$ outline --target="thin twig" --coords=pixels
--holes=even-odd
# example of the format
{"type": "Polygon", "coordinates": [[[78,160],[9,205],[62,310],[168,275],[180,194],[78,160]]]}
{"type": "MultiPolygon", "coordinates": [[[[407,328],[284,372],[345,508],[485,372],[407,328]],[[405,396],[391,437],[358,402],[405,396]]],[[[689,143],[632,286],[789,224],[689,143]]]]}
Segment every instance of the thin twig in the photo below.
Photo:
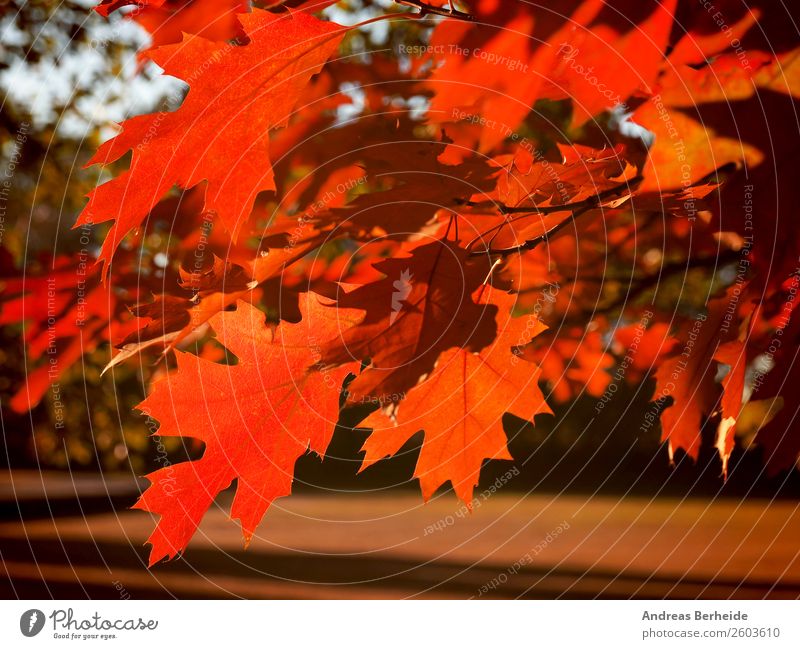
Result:
{"type": "MultiPolygon", "coordinates": [[[[599,207],[609,198],[621,195],[624,191],[629,191],[641,182],[642,176],[636,176],[628,181],[583,200],[573,203],[538,207],[534,206],[508,206],[495,204],[496,208],[504,215],[521,213],[540,214],[563,212],[571,212],[569,216],[564,219],[551,229],[539,236],[522,244],[505,249],[471,250],[469,254],[473,256],[488,254],[506,256],[527,250],[531,250],[547,240],[583,214],[599,207]]],[[[477,237],[468,245],[469,249],[481,237],[477,237]]]]}
{"type": "Polygon", "coordinates": [[[476,256],[484,254],[497,255],[503,257],[525,251],[532,250],[542,243],[547,241],[565,227],[587,212],[591,210],[592,206],[587,205],[577,210],[572,211],[568,217],[546,232],[517,246],[501,249],[492,249],[484,251],[471,251],[469,255],[476,256]]]}
{"type": "MultiPolygon", "coordinates": [[[[717,269],[741,259],[741,251],[727,250],[717,255],[667,263],[661,266],[656,273],[639,278],[632,277],[625,293],[618,299],[603,306],[601,310],[610,310],[614,308],[634,301],[647,291],[658,286],[668,278],[685,274],[692,270],[713,268],[717,269]]],[[[626,280],[616,280],[624,284],[626,280]]]]}
{"type": "Polygon", "coordinates": [[[475,17],[468,13],[456,10],[450,2],[450,9],[428,5],[420,0],[394,0],[398,4],[412,7],[419,10],[418,16],[422,18],[428,15],[437,15],[450,18],[458,19],[471,22],[475,22],[475,17]]]}
{"type": "MultiPolygon", "coordinates": [[[[437,15],[471,22],[475,22],[475,17],[468,13],[460,11],[454,8],[452,2],[450,2],[450,9],[445,9],[440,7],[432,6],[420,0],[395,0],[396,4],[412,7],[420,11],[414,17],[419,18],[423,18],[428,15],[437,15]]],[[[269,4],[262,6],[266,10],[274,10],[286,5],[288,0],[275,0],[269,4]]]]}
{"type": "Polygon", "coordinates": [[[616,186],[592,196],[582,201],[557,205],[538,206],[534,205],[524,206],[509,206],[491,201],[483,201],[479,202],[466,200],[456,202],[467,207],[482,208],[495,208],[502,214],[528,213],[535,214],[547,214],[562,211],[568,211],[579,209],[608,197],[619,195],[626,190],[631,190],[643,180],[643,176],[637,176],[616,186]]]}
{"type": "Polygon", "coordinates": [[[568,211],[581,209],[585,207],[596,207],[606,199],[620,195],[627,191],[631,191],[644,180],[642,176],[635,176],[635,177],[607,190],[598,193],[582,201],[560,205],[551,205],[539,207],[535,206],[515,206],[495,205],[501,214],[535,213],[544,214],[552,213],[562,211],[568,211]]]}

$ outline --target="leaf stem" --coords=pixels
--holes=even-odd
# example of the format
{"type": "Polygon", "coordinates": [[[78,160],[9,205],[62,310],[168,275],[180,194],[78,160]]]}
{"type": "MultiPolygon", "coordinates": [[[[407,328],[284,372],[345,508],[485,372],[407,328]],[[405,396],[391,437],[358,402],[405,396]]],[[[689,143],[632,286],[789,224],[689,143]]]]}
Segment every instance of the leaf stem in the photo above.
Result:
{"type": "MultiPolygon", "coordinates": [[[[487,253],[505,256],[532,249],[546,241],[558,232],[583,214],[594,209],[602,206],[603,201],[613,196],[619,195],[624,191],[629,191],[641,182],[643,176],[637,176],[616,186],[598,193],[584,200],[561,205],[535,206],[508,206],[501,204],[493,204],[502,215],[519,214],[547,214],[561,212],[571,212],[571,214],[551,229],[535,238],[513,247],[494,250],[470,250],[469,255],[474,256],[479,256],[487,253]]],[[[489,230],[471,241],[467,248],[471,249],[478,240],[485,237],[489,230]]],[[[466,205],[472,207],[478,207],[482,205],[467,201],[466,205]]],[[[504,224],[491,229],[498,231],[504,224]]]]}

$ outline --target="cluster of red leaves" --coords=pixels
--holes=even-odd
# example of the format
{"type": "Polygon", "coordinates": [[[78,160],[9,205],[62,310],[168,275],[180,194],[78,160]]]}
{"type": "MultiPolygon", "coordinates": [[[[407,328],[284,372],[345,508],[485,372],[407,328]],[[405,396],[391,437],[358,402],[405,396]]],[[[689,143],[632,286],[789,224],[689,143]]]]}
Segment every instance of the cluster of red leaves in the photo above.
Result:
{"type": "MultiPolygon", "coordinates": [[[[715,426],[714,444],[726,470],[740,416],[748,401],[782,399],[784,409],[757,434],[774,468],[791,467],[800,452],[800,435],[786,431],[799,403],[790,391],[800,317],[794,315],[800,241],[779,220],[778,199],[791,205],[799,186],[776,173],[797,155],[792,138],[776,137],[769,125],[794,116],[798,53],[767,4],[718,0],[718,15],[688,1],[570,0],[553,9],[524,3],[475,0],[452,12],[448,3],[403,2],[410,13],[381,16],[410,41],[395,55],[351,52],[357,27],[339,26],[316,13],[331,2],[270,3],[245,13],[241,2],[149,0],[128,14],[153,33],[155,47],[142,54],[190,86],[178,110],[129,118],[91,161],[110,166],[131,152],[129,165],[92,193],[77,225],[113,222],[100,252],[102,277],[118,283],[117,258],[165,212],[177,243],[170,260],[180,271],[180,288],[161,290],[146,304],[129,294],[138,329],[112,337],[120,350],[112,365],[155,345],[174,352],[178,368],[159,380],[139,409],[160,421],[159,435],[196,437],[206,445],[201,459],[159,469],[137,506],[162,516],[151,538],[153,562],[182,552],[217,493],[237,482],[232,512],[248,541],[273,499],[290,494],[295,461],[308,450],[324,455],[342,408],[365,408],[364,468],[396,452],[418,431],[425,433],[415,473],[426,499],[447,481],[467,504],[486,459],[510,459],[502,418],[508,411],[526,420],[550,412],[541,385],[555,401],[605,393],[619,364],[632,382],[655,373],[654,409],[671,455],[679,448],[696,459],[704,426],[715,426]],[[668,309],[656,299],[661,285],[699,269],[736,275],[694,309],[684,305],[685,281],[668,309]],[[226,365],[178,349],[209,329],[236,360],[226,365]],[[562,125],[548,120],[546,106],[567,104],[571,118],[562,125]],[[746,376],[765,359],[776,368],[755,382],[746,376]],[[425,25],[424,14],[451,16],[425,25]]],[[[94,297],[93,324],[75,332],[61,323],[57,336],[74,339],[67,358],[106,339],[109,322],[119,322],[118,302],[94,297]]],[[[30,297],[40,292],[30,279],[3,308],[2,322],[45,317],[30,297]]],[[[16,406],[29,406],[42,391],[36,375],[16,406]]],[[[42,325],[30,331],[30,354],[42,354],[42,325]]],[[[132,2],[105,0],[97,9],[106,14],[132,2]]],[[[73,318],[66,300],[58,312],[73,318]]]]}

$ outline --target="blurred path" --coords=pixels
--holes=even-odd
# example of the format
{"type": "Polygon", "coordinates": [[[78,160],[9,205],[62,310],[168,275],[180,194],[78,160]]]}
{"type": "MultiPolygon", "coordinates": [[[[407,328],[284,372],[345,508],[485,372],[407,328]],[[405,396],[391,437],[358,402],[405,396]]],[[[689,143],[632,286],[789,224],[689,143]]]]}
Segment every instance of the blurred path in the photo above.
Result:
{"type": "Polygon", "coordinates": [[[793,502],[680,500],[546,495],[527,496],[499,492],[480,501],[474,512],[467,515],[451,495],[440,496],[424,507],[413,493],[302,495],[280,500],[267,515],[259,534],[244,552],[238,527],[226,516],[227,502],[211,510],[183,558],[147,569],[144,543],[154,523],[150,515],[119,508],[118,502],[132,503],[137,485],[125,481],[101,483],[96,477],[76,486],[67,478],[47,479],[48,502],[43,499],[39,474],[15,477],[14,489],[0,479],[0,496],[5,522],[0,523],[0,596],[32,598],[59,597],[131,598],[276,597],[288,598],[471,597],[662,598],[800,597],[800,505],[793,502]],[[74,503],[76,490],[86,504],[83,515],[74,503]],[[33,514],[13,515],[18,501],[33,514]]]}

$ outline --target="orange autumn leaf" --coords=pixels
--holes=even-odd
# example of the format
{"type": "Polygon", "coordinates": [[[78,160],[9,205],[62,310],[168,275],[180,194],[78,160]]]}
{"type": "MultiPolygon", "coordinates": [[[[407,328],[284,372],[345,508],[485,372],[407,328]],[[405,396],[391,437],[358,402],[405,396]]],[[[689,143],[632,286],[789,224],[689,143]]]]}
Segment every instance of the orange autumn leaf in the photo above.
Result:
{"type": "Polygon", "coordinates": [[[158,46],[182,41],[184,33],[201,36],[210,40],[224,41],[243,36],[236,14],[246,12],[249,8],[249,3],[245,0],[103,0],[95,9],[100,14],[107,17],[113,12],[126,6],[134,5],[133,10],[126,14],[126,18],[134,20],[149,32],[152,38],[152,46],[158,46]]]}
{"type": "Polygon", "coordinates": [[[348,387],[348,399],[357,402],[395,403],[424,375],[431,371],[440,353],[449,348],[458,346],[477,351],[490,344],[496,334],[495,315],[498,308],[491,304],[477,304],[471,297],[487,278],[489,267],[484,258],[470,259],[464,248],[446,241],[437,241],[416,246],[408,250],[409,256],[394,256],[375,265],[375,269],[384,274],[384,279],[355,288],[341,296],[338,301],[339,308],[362,309],[366,314],[364,320],[325,347],[322,357],[326,363],[335,364],[354,360],[371,362],[348,387]]]}
{"type": "Polygon", "coordinates": [[[358,366],[346,365],[322,372],[319,367],[319,346],[337,336],[338,328],[358,318],[357,314],[322,306],[317,295],[306,294],[301,301],[302,321],[295,325],[283,323],[274,330],[266,326],[264,312],[241,300],[236,309],[212,316],[210,323],[220,343],[239,360],[236,365],[219,364],[187,353],[177,351],[177,370],[156,384],[153,391],[137,408],[160,423],[158,435],[197,438],[206,445],[199,460],[164,467],[148,476],[152,484],[143,494],[135,507],[158,514],[161,518],[149,541],[152,545],[150,563],[175,556],[185,548],[217,494],[238,481],[230,516],[239,519],[246,544],[273,500],[290,494],[296,460],[309,450],[324,456],[338,417],[340,386],[346,374],[358,366]]]}
{"type": "Polygon", "coordinates": [[[671,353],[679,341],[669,335],[669,324],[657,322],[647,327],[644,321],[648,321],[654,316],[648,312],[641,319],[639,323],[616,329],[613,336],[622,346],[621,353],[625,362],[627,380],[637,380],[656,369],[663,358],[671,353]]]}
{"type": "Polygon", "coordinates": [[[673,355],[662,363],[656,374],[656,389],[654,400],[664,404],[670,397],[672,402],[661,415],[662,441],[666,442],[671,460],[677,449],[683,449],[690,458],[697,459],[700,447],[700,433],[703,422],[716,408],[722,390],[716,379],[719,362],[729,364],[731,368],[723,383],[725,394],[722,406],[722,427],[718,433],[723,439],[717,442],[725,470],[732,445],[732,437],[741,406],[744,381],[744,367],[741,342],[736,342],[738,297],[732,290],[725,295],[710,301],[707,310],[684,324],[677,335],[673,355]]]}
{"type": "Polygon", "coordinates": [[[514,298],[504,294],[488,295],[489,289],[479,290],[475,301],[497,305],[498,337],[490,347],[479,352],[458,348],[442,353],[430,375],[420,384],[410,390],[407,396],[388,413],[378,410],[361,424],[374,429],[361,449],[365,452],[362,470],[387,456],[394,455],[417,431],[424,430],[424,438],[414,475],[419,480],[424,499],[428,500],[441,485],[449,481],[458,497],[470,505],[474,488],[478,483],[481,466],[486,459],[511,459],[502,425],[503,414],[507,412],[532,421],[535,415],[551,412],[537,384],[539,369],[515,353],[515,348],[525,345],[546,328],[534,317],[510,318],[514,298]]]}
{"type": "Polygon", "coordinates": [[[269,131],[286,123],[297,99],[311,78],[337,48],[345,30],[338,25],[317,19],[303,12],[276,16],[260,10],[238,16],[250,40],[244,47],[215,42],[189,35],[182,43],[157,48],[148,55],[168,73],[190,83],[190,92],[176,112],[145,115],[126,120],[119,135],[103,144],[88,164],[108,164],[133,151],[129,169],[93,191],[76,226],[115,221],[104,242],[100,257],[107,265],[124,236],[133,230],[174,185],[187,189],[206,182],[204,211],[220,221],[235,240],[250,213],[258,193],[276,188],[269,159],[269,131]]]}
{"type": "Polygon", "coordinates": [[[598,331],[582,331],[574,329],[569,332],[569,337],[562,335],[557,337],[551,332],[547,332],[525,351],[525,358],[541,366],[541,375],[549,384],[553,398],[557,401],[563,402],[585,393],[597,397],[601,396],[611,381],[609,370],[614,366],[614,361],[607,349],[598,331]]]}
{"type": "Polygon", "coordinates": [[[558,56],[555,69],[551,75],[551,83],[573,101],[573,124],[580,124],[604,111],[628,105],[631,98],[650,96],[664,61],[667,47],[674,22],[677,0],[668,0],[652,4],[624,1],[611,2],[586,29],[576,28],[558,45],[558,56]]]}

